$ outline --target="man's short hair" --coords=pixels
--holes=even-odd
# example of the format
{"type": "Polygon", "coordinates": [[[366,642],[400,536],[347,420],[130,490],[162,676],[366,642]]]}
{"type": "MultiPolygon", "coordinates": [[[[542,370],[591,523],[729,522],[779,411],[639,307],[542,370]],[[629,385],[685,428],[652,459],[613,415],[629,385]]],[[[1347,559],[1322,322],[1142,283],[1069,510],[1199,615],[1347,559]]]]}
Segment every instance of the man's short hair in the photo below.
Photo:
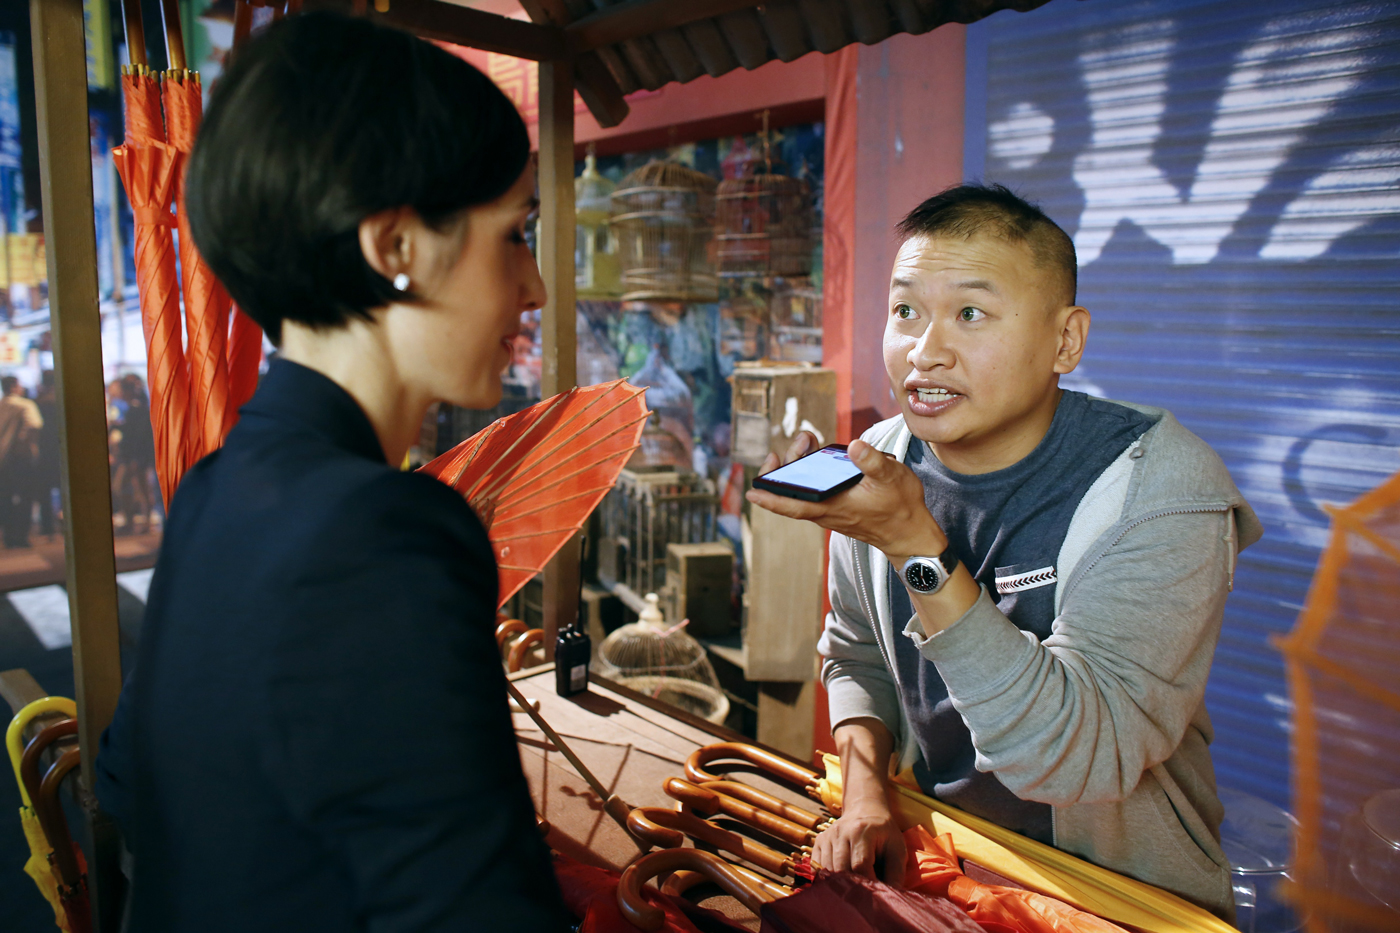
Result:
{"type": "Polygon", "coordinates": [[[7,395],[14,391],[18,384],[17,376],[7,375],[0,378],[0,394],[7,395]]]}
{"type": "Polygon", "coordinates": [[[1072,239],[1036,205],[1025,200],[1000,184],[982,185],[964,184],[951,187],[928,199],[912,210],[895,228],[903,241],[918,236],[969,239],[976,235],[990,234],[1015,243],[1024,243],[1030,248],[1038,267],[1050,269],[1064,278],[1067,304],[1075,304],[1077,292],[1077,260],[1072,239]]]}
{"type": "Polygon", "coordinates": [[[283,319],[318,327],[337,327],[403,296],[364,259],[357,230],[365,218],[385,210],[409,206],[432,227],[445,231],[468,208],[490,202],[508,191],[528,165],[530,146],[526,126],[512,102],[474,66],[428,42],[398,30],[326,11],[290,16],[247,44],[215,86],[189,165],[185,198],[193,237],[206,261],[240,306],[278,344],[283,319]]]}

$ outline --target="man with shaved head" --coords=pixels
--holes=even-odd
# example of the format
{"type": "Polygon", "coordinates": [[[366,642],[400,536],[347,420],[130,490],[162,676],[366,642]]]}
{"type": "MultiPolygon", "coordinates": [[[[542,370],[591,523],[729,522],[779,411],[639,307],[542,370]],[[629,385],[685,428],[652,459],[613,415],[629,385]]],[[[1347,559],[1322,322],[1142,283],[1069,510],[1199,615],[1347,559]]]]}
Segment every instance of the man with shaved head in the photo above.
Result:
{"type": "MultiPolygon", "coordinates": [[[[1076,302],[1076,261],[1072,240],[1040,210],[1001,186],[962,185],[928,199],[903,219],[885,314],[884,361],[901,413],[867,431],[848,451],[865,476],[852,489],[815,504],[752,490],[754,504],[830,528],[830,611],[822,641],[823,673],[845,786],[843,816],[817,839],[813,859],[824,866],[902,879],[905,851],[886,796],[889,776],[903,771],[924,793],[1034,839],[1176,893],[1228,919],[1234,911],[1229,869],[1218,840],[1222,814],[1208,748],[1213,731],[1202,699],[1238,552],[1262,531],[1215,452],[1162,409],[1095,398],[1058,387],[1084,354],[1091,314],[1076,302]]],[[[814,441],[803,434],[788,452],[789,460],[806,452],[814,441]]]]}

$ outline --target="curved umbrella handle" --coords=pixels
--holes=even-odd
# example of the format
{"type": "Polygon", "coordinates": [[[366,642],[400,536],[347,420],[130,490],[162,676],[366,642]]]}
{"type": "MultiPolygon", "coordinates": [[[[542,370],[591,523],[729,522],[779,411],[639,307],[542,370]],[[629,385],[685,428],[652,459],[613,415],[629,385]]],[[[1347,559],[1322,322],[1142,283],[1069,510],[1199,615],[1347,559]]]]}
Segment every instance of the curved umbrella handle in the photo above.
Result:
{"type": "Polygon", "coordinates": [[[797,846],[809,846],[815,841],[815,832],[761,808],[719,792],[712,786],[704,787],[673,777],[664,782],[664,790],[666,794],[681,803],[683,807],[710,816],[721,813],[784,842],[797,846]]]}
{"type": "Polygon", "coordinates": [[[74,719],[77,715],[75,701],[64,697],[49,696],[28,703],[13,716],[6,731],[6,746],[20,789],[23,804],[31,807],[31,799],[24,785],[21,773],[21,760],[23,752],[23,732],[36,717],[57,712],[74,719]]]}
{"type": "Polygon", "coordinates": [[[71,891],[78,891],[83,883],[83,873],[77,861],[71,836],[57,793],[63,780],[80,763],[81,757],[80,749],[76,746],[66,750],[48,770],[40,784],[39,792],[35,799],[36,814],[53,850],[52,860],[64,885],[71,891]]]}
{"type": "Polygon", "coordinates": [[[817,832],[821,831],[830,821],[830,817],[810,811],[792,804],[757,788],[735,781],[719,780],[706,782],[698,786],[716,791],[758,807],[784,819],[817,832]]]}
{"type": "MultiPolygon", "coordinates": [[[[730,868],[768,895],[768,900],[777,900],[795,894],[793,889],[769,879],[740,864],[721,860],[730,868]]],[[[703,872],[681,869],[673,872],[661,886],[662,893],[679,898],[696,885],[710,880],[703,872]]]]}
{"type": "Polygon", "coordinates": [[[640,807],[632,810],[627,819],[627,828],[635,837],[662,848],[676,848],[684,844],[684,836],[707,843],[744,859],[767,871],[780,875],[793,875],[795,866],[792,859],[769,847],[692,815],[660,807],[640,807]]]}
{"type": "MultiPolygon", "coordinates": [[[[41,786],[41,777],[39,773],[39,758],[54,742],[63,737],[76,734],[78,730],[78,723],[76,719],[65,719],[47,726],[26,745],[20,761],[20,770],[21,785],[31,802],[30,806],[37,810],[41,786]]],[[[54,846],[54,840],[50,837],[50,844],[54,846]]]]}
{"type": "Polygon", "coordinates": [[[707,772],[704,767],[715,761],[729,759],[743,760],[779,778],[803,788],[810,795],[815,793],[820,777],[815,771],[781,757],[771,752],[746,743],[726,742],[701,747],[691,754],[685,764],[686,778],[697,785],[720,780],[719,776],[707,772]]]}
{"type": "Polygon", "coordinates": [[[774,899],[761,887],[753,883],[733,866],[714,855],[694,849],[677,849],[673,848],[651,853],[637,860],[624,871],[617,887],[617,902],[625,918],[635,926],[646,931],[658,931],[665,922],[665,912],[647,901],[641,889],[646,881],[659,874],[682,869],[701,873],[756,915],[760,912],[762,905],[774,899]]]}
{"type": "Polygon", "coordinates": [[[511,644],[506,666],[509,673],[514,673],[520,670],[529,651],[544,641],[544,633],[542,629],[530,629],[511,644]]]}
{"type": "Polygon", "coordinates": [[[507,619],[499,623],[495,631],[495,636],[498,649],[504,651],[508,641],[512,638],[527,631],[528,627],[523,621],[516,619],[507,619]]]}

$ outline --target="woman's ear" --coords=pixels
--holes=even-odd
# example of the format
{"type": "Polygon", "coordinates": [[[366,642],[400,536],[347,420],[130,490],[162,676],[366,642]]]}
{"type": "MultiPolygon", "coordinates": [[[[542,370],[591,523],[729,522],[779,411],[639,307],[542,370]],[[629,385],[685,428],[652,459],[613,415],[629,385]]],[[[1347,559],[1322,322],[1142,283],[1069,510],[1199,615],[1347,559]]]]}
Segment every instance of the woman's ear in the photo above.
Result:
{"type": "Polygon", "coordinates": [[[411,265],[413,261],[416,236],[417,216],[411,208],[401,207],[383,211],[370,215],[360,222],[358,230],[359,243],[367,264],[386,279],[393,281],[399,274],[407,274],[412,277],[411,265]]]}

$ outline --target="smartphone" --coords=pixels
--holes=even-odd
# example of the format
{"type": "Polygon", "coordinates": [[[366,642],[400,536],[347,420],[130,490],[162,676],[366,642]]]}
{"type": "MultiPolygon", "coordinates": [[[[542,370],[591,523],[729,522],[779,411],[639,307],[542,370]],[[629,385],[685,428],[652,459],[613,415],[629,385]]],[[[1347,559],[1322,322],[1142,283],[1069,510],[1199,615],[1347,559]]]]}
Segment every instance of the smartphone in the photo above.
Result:
{"type": "Polygon", "coordinates": [[[829,445],[754,479],[754,487],[789,497],[809,501],[822,501],[858,483],[864,475],[849,458],[846,445],[829,445]]]}

